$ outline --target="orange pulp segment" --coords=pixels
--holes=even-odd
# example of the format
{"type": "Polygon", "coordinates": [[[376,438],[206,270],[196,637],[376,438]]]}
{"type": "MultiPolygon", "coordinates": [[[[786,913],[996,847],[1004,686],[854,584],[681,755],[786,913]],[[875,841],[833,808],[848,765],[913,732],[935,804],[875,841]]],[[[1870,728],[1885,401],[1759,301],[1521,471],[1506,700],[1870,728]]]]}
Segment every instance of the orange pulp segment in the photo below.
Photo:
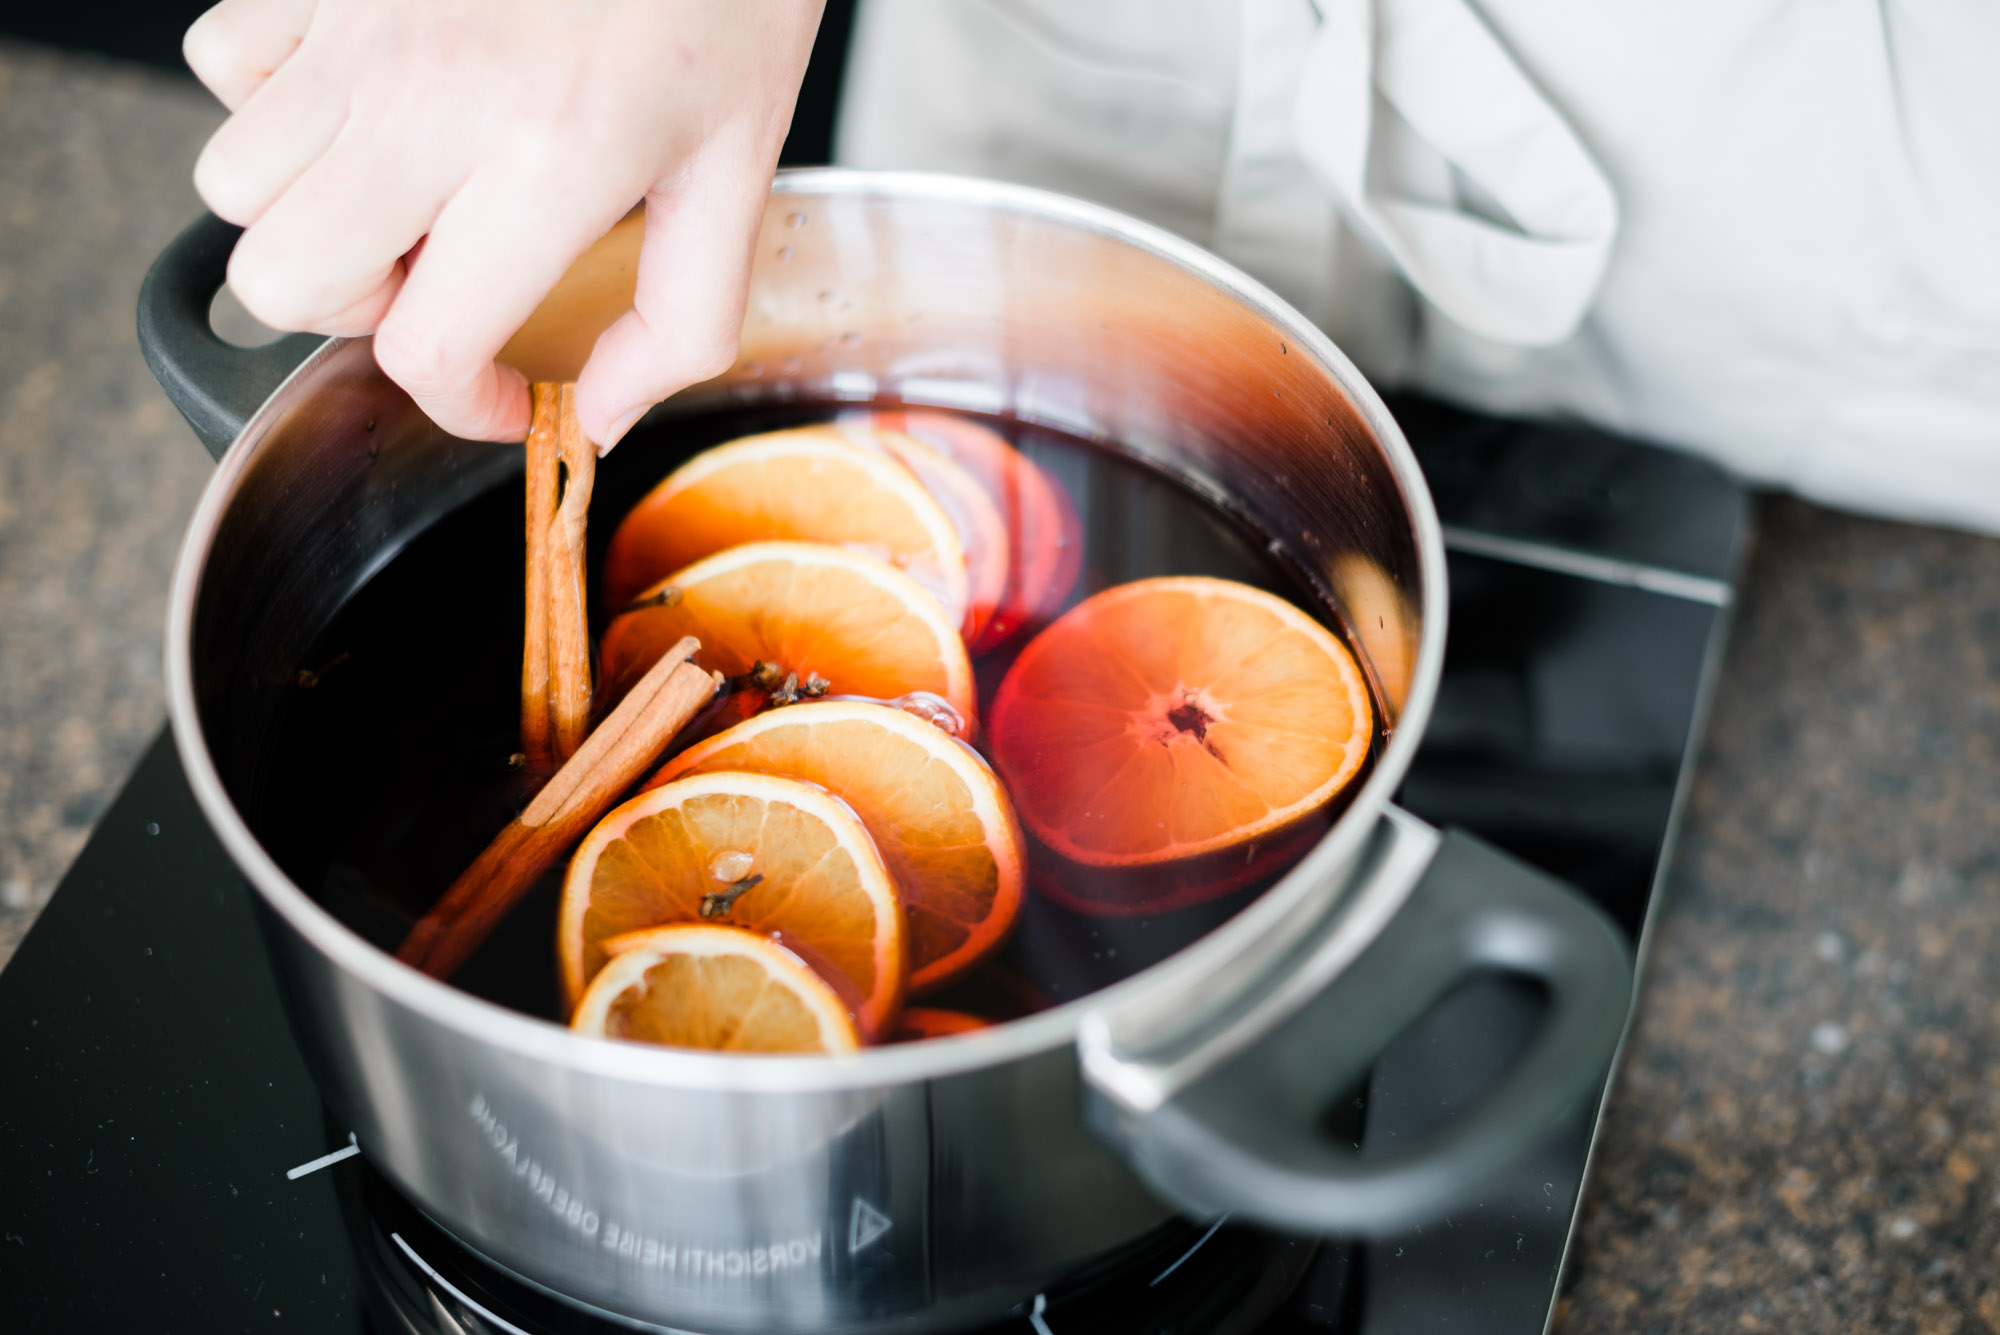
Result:
{"type": "Polygon", "coordinates": [[[619,609],[663,578],[697,560],[745,543],[778,540],[830,543],[876,555],[903,570],[940,601],[954,627],[962,621],[968,596],[963,544],[948,514],[910,471],[891,456],[862,447],[828,424],[749,436],[704,451],[674,471],[628,513],[612,536],[603,567],[608,605],[619,609]]]}
{"type": "Polygon", "coordinates": [[[868,1038],[885,1029],[900,1005],[907,965],[903,917],[891,877],[861,822],[838,800],[809,784],[763,775],[722,771],[690,777],[640,794],[608,814],[579,846],[566,876],[558,922],[558,954],[567,996],[574,1007],[610,954],[605,942],[633,931],[671,924],[708,922],[781,937],[786,946],[822,969],[828,984],[852,989],[856,1026],[868,1038]]]}
{"type": "Polygon", "coordinates": [[[990,723],[993,752],[1023,821],[1049,848],[1077,862],[1100,867],[1131,867],[1175,861],[1264,839],[1326,806],[1362,769],[1373,734],[1373,710],[1362,675],[1342,641],[1292,603],[1246,585],[1206,577],[1163,577],[1115,586],[1077,605],[1028,644],[1000,685],[990,723]]]}
{"type": "Polygon", "coordinates": [[[941,696],[969,725],[975,717],[974,676],[955,623],[906,575],[887,563],[843,548],[804,543],[752,543],[701,560],[648,591],[659,603],[619,615],[603,635],[599,679],[608,698],[614,701],[684,634],[695,634],[703,643],[697,661],[732,678],[748,674],[758,662],[772,664],[804,685],[818,678],[823,692],[891,699],[919,690],[941,696]]]}
{"type": "Polygon", "coordinates": [[[773,940],[739,928],[681,924],[638,932],[619,938],[620,952],[599,972],[577,1006],[571,1028],[585,1034],[687,1048],[758,1053],[846,1053],[858,1050],[860,1038],[839,996],[801,960],[773,940]]]}
{"type": "Polygon", "coordinates": [[[825,787],[850,805],[866,827],[898,885],[907,917],[911,992],[930,989],[957,976],[1000,945],[1013,925],[1021,903],[1024,874],[1023,844],[1010,802],[998,779],[971,748],[900,709],[857,700],[804,703],[763,713],[689,748],[669,761],[650,784],[658,785],[692,774],[731,769],[783,776],[825,787]]]}

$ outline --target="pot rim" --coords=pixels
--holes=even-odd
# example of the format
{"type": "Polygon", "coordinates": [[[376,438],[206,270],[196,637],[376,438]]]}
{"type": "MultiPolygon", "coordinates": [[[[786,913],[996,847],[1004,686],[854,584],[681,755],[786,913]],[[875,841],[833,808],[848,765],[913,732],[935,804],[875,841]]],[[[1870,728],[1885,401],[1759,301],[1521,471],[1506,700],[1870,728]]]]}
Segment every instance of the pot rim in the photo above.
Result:
{"type": "MultiPolygon", "coordinates": [[[[984,205],[1034,216],[1125,242],[1189,271],[1257,312],[1313,357],[1346,393],[1386,457],[1413,524],[1422,599],[1422,631],[1407,696],[1382,754],[1346,810],[1306,856],[1258,899],[1184,949],[1131,977],[1041,1013],[954,1038],[879,1047],[844,1056],[739,1055],[680,1050],[577,1035],[558,1023],[500,1006],[421,973],[360,937],[295,884],[263,849],[223,787],[202,732],[193,679],[192,628],[209,549],[262,439],[287,410],[286,397],[351,340],[330,338],[299,365],[246,422],[202,494],[176,562],[170,593],[165,660],[169,713],[178,753],[197,803],[226,851],[272,910],[334,963],[387,999],[456,1032],[531,1060],[634,1084],[728,1091],[843,1091],[912,1083],[1009,1063],[1074,1044],[1083,1018],[1202,978],[1320,899],[1333,893],[1411,762],[1432,708],[1442,664],[1445,629],[1445,559],[1439,520],[1413,453],[1376,391],[1325,334],[1263,285],[1189,241],[1109,208],[1036,188],[966,176],[829,167],[780,171],[772,187],[775,195],[895,196],[984,205]]],[[[1407,883],[1370,896],[1368,919],[1378,931],[1409,892],[1407,883]]]]}

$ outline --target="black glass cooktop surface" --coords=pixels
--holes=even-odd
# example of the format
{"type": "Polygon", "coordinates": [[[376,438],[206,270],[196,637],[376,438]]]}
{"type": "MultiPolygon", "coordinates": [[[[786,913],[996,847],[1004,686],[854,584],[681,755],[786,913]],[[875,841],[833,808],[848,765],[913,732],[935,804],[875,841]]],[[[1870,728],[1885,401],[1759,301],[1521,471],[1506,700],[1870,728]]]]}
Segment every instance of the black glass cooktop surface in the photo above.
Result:
{"type": "MultiPolygon", "coordinates": [[[[288,1330],[328,1335],[580,1331],[619,1328],[498,1272],[458,1246],[373,1173],[326,1117],[288,1030],[247,887],[205,828],[165,736],[153,745],[0,980],[0,1328],[11,1332],[288,1330]]],[[[1439,708],[1400,800],[1426,820],[1468,828],[1578,886],[1639,939],[1652,912],[1748,525],[1743,491],[1704,464],[1589,430],[1495,422],[1417,400],[1394,403],[1433,483],[1451,549],[1452,625],[1439,708]]],[[[1073,1332],[1541,1332],[1549,1319],[1602,1099],[1595,1100],[1490,1186],[1480,1204],[1428,1229],[1369,1243],[1280,1238],[1231,1225],[1175,1224],[1053,1287],[994,1329],[1057,1335],[1073,1332]]],[[[1538,1002],[1525,988],[1497,978],[1467,984],[1403,1037],[1372,1073],[1362,1109],[1364,1149],[1416,1133],[1481,1085],[1531,1027],[1538,1002]]]]}

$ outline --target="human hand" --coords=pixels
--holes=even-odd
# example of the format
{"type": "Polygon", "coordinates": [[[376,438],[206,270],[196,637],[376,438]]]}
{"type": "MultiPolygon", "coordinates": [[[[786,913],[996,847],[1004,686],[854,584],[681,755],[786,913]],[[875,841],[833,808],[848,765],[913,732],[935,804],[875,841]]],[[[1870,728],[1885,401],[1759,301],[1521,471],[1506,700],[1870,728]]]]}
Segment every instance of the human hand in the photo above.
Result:
{"type": "Polygon", "coordinates": [[[523,377],[492,359],[576,257],[643,198],[647,213],[634,308],[600,337],[577,383],[577,410],[586,435],[606,449],[655,401],[727,368],[736,354],[753,244],[824,0],[224,0],[190,27],[183,46],[191,68],[232,113],[199,157],[194,184],[212,212],[246,229],[229,262],[228,282],[246,309],[274,328],[373,337],[378,363],[445,429],[467,438],[522,439],[530,416],[523,377]]]}

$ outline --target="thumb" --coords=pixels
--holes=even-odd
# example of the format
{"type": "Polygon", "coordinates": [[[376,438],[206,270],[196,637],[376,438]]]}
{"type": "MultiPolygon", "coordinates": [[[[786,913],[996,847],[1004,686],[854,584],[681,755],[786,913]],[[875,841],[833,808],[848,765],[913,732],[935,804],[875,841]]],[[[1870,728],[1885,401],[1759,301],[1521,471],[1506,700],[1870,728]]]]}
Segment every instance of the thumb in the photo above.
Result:
{"type": "Polygon", "coordinates": [[[715,154],[669,188],[657,187],[648,193],[634,307],[600,336],[577,382],[577,410],[584,433],[606,453],[651,406],[679,390],[727,371],[737,354],[753,252],[769,194],[773,164],[715,154]]]}

